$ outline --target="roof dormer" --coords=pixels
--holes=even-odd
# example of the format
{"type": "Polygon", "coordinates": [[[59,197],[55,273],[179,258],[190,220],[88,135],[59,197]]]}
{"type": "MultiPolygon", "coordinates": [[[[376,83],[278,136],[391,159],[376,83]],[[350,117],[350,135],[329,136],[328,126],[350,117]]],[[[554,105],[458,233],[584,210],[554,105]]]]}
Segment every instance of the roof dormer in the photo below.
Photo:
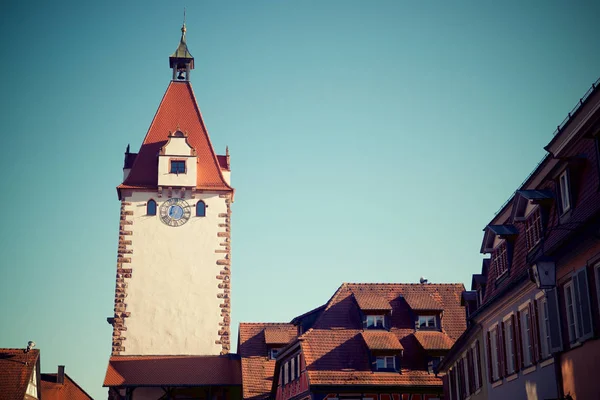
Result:
{"type": "Polygon", "coordinates": [[[390,329],[390,317],[392,308],[388,300],[378,294],[356,291],[358,292],[353,292],[353,296],[361,312],[361,317],[363,324],[363,329],[390,329]]]}
{"type": "Polygon", "coordinates": [[[160,150],[158,158],[158,186],[165,187],[193,187],[196,185],[197,163],[196,150],[188,143],[187,134],[178,129],[174,132],[169,132],[168,141],[160,150]]]}
{"type": "Polygon", "coordinates": [[[404,349],[396,336],[392,332],[382,331],[364,331],[360,333],[369,351],[373,371],[385,371],[392,372],[400,370],[400,361],[404,349]]]}

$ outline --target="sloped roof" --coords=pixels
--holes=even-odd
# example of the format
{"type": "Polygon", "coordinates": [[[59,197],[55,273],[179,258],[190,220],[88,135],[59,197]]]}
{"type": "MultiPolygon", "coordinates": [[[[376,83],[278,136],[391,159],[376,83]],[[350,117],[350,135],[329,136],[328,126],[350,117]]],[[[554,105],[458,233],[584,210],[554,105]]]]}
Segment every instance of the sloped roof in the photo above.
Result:
{"type": "Polygon", "coordinates": [[[241,385],[240,366],[240,359],[235,355],[230,354],[223,356],[114,356],[110,358],[103,386],[159,386],[163,385],[180,386],[229,385],[241,385]]]}
{"type": "Polygon", "coordinates": [[[291,326],[287,325],[281,326],[267,326],[264,330],[265,343],[268,345],[287,344],[297,337],[297,329],[295,326],[291,326]]]}
{"type": "Polygon", "coordinates": [[[391,310],[392,308],[389,302],[383,297],[369,292],[367,293],[362,292],[361,288],[357,288],[357,290],[353,292],[354,297],[360,309],[364,311],[372,311],[391,310]]]}
{"type": "Polygon", "coordinates": [[[93,398],[89,395],[66,374],[65,373],[64,384],[57,384],[57,373],[51,374],[41,374],[41,382],[42,400],[90,400],[93,398]]]}
{"type": "Polygon", "coordinates": [[[466,328],[465,309],[460,305],[461,297],[465,287],[461,284],[385,284],[381,283],[361,284],[344,283],[329,301],[313,327],[299,338],[300,343],[306,362],[310,385],[370,385],[374,384],[406,386],[435,386],[438,391],[442,384],[441,379],[423,369],[426,364],[422,347],[414,335],[415,331],[414,313],[405,300],[405,296],[418,298],[426,295],[443,309],[442,331],[452,339],[457,339],[466,328]],[[391,304],[392,310],[389,318],[390,328],[388,334],[394,336],[403,349],[401,373],[393,372],[372,372],[367,341],[372,331],[363,331],[359,306],[353,297],[356,292],[381,297],[391,304]],[[367,333],[367,340],[364,339],[363,333],[367,333]]]}
{"type": "Polygon", "coordinates": [[[197,180],[196,185],[198,189],[231,191],[232,189],[225,181],[221,172],[221,166],[215,153],[189,81],[172,81],[167,89],[129,173],[125,181],[117,189],[136,188],[157,188],[158,170],[157,155],[162,147],[167,143],[169,132],[179,130],[188,133],[187,142],[197,151],[197,180]]]}
{"type": "Polygon", "coordinates": [[[429,293],[410,291],[403,296],[405,300],[413,311],[439,311],[443,309],[443,307],[438,300],[437,300],[429,293]]]}
{"type": "Polygon", "coordinates": [[[26,390],[39,357],[39,349],[31,349],[28,353],[24,353],[24,349],[6,349],[0,349],[0,392],[2,398],[11,399],[24,399],[26,390]]]}
{"type": "Polygon", "coordinates": [[[443,332],[435,331],[418,331],[413,334],[420,344],[425,350],[449,350],[455,342],[443,332]]]}
{"type": "Polygon", "coordinates": [[[270,393],[274,373],[275,361],[268,358],[268,348],[265,337],[267,331],[274,332],[280,331],[286,332],[286,336],[298,331],[295,325],[285,323],[240,323],[239,330],[238,353],[241,358],[241,367],[243,383],[243,399],[266,399],[270,393]]]}
{"type": "Polygon", "coordinates": [[[369,330],[361,332],[361,334],[363,339],[366,345],[369,350],[404,350],[398,339],[393,333],[383,330],[378,330],[368,331],[369,330]]]}

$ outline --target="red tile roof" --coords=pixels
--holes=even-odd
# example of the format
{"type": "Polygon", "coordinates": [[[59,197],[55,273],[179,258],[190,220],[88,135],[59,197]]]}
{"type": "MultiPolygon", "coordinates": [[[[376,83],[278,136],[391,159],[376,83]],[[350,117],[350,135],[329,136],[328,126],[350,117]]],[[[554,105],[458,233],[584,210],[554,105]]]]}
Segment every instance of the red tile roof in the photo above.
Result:
{"type": "Polygon", "coordinates": [[[297,329],[294,325],[290,326],[286,324],[285,326],[269,326],[264,329],[265,344],[270,345],[274,345],[279,344],[284,345],[289,343],[297,337],[297,329]]]}
{"type": "Polygon", "coordinates": [[[369,350],[404,350],[398,339],[392,332],[381,330],[375,331],[365,331],[361,332],[362,337],[369,350]]]}
{"type": "Polygon", "coordinates": [[[179,129],[188,133],[188,142],[197,152],[197,189],[232,191],[232,189],[225,181],[221,172],[222,167],[214,151],[192,89],[189,82],[172,81],[169,85],[156,113],[127,178],[118,188],[157,188],[158,170],[157,155],[161,147],[167,143],[169,132],[179,129]]]}
{"type": "Polygon", "coordinates": [[[93,398],[89,395],[67,375],[65,373],[64,384],[59,384],[56,382],[57,378],[57,374],[41,374],[41,382],[42,400],[90,400],[93,398]]]}
{"type": "Polygon", "coordinates": [[[421,345],[425,350],[449,350],[452,346],[454,344],[454,340],[447,336],[445,333],[437,331],[418,331],[414,333],[415,337],[421,345]]]}
{"type": "Polygon", "coordinates": [[[33,372],[38,362],[39,354],[39,350],[35,349],[31,350],[26,354],[23,349],[0,349],[0,394],[2,399],[24,399],[27,387],[33,372]]]}
{"type": "Polygon", "coordinates": [[[289,335],[297,331],[294,325],[286,323],[241,323],[239,327],[238,352],[241,358],[243,385],[243,399],[265,399],[269,397],[274,373],[275,361],[268,358],[268,347],[266,341],[267,331],[274,332],[278,330],[285,332],[289,335]]]}
{"type": "Polygon", "coordinates": [[[370,293],[363,293],[359,288],[353,292],[354,297],[360,309],[366,311],[372,311],[391,310],[392,308],[389,302],[383,297],[370,293]]]}
{"type": "Polygon", "coordinates": [[[241,385],[240,366],[240,359],[233,355],[225,356],[114,356],[110,358],[105,379],[104,386],[159,386],[163,385],[180,386],[225,385],[241,385]]]}
{"type": "MultiPolygon", "coordinates": [[[[435,386],[438,390],[442,384],[440,379],[427,372],[425,354],[414,334],[415,330],[414,314],[404,298],[420,299],[412,305],[433,304],[444,311],[442,330],[451,339],[457,339],[466,328],[465,310],[460,304],[461,294],[464,290],[463,284],[374,284],[343,284],[330,300],[312,328],[299,338],[306,362],[310,385],[362,385],[435,386]],[[373,372],[369,355],[369,344],[371,331],[363,332],[360,309],[354,298],[354,293],[361,293],[366,296],[380,297],[386,300],[393,309],[389,318],[390,328],[389,335],[393,335],[404,349],[401,362],[402,369],[401,373],[385,372],[373,372]]],[[[373,347],[380,347],[379,340],[373,340],[373,347]]]]}
{"type": "Polygon", "coordinates": [[[444,309],[440,303],[434,296],[437,297],[436,294],[413,292],[409,292],[404,295],[405,299],[413,311],[438,311],[444,309]]]}

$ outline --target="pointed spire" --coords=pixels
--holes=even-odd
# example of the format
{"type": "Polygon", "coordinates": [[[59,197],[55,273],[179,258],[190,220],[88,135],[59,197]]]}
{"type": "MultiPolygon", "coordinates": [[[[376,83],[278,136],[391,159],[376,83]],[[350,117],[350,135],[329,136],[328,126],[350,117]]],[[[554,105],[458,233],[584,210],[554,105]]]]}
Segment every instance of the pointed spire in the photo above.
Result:
{"type": "Polygon", "coordinates": [[[181,37],[180,42],[176,50],[169,58],[169,62],[170,66],[173,70],[173,80],[182,80],[189,81],[190,70],[194,68],[194,58],[189,51],[186,42],[186,33],[187,29],[185,23],[186,17],[184,8],[184,19],[181,31],[181,37]]]}

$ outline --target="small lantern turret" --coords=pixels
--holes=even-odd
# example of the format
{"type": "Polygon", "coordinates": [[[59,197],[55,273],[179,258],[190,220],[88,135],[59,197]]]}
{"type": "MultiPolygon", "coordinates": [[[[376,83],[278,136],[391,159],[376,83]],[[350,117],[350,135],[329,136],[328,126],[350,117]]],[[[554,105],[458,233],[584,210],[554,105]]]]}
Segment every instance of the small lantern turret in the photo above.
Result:
{"type": "Polygon", "coordinates": [[[187,47],[185,34],[186,32],[185,19],[181,31],[182,32],[179,45],[175,52],[169,57],[169,64],[173,71],[173,80],[177,80],[190,81],[190,70],[194,68],[194,58],[189,51],[187,47]]]}

